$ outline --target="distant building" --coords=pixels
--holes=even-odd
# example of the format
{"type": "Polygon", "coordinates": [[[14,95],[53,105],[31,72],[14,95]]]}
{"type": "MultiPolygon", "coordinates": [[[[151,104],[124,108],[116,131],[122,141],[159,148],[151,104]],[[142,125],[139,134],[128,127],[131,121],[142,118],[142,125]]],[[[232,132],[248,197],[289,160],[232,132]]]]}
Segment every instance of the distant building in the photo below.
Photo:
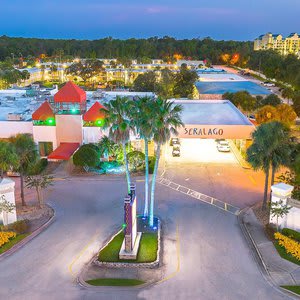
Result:
{"type": "Polygon", "coordinates": [[[254,41],[254,49],[255,51],[262,50],[267,50],[271,49],[276,51],[282,55],[294,54],[299,56],[300,58],[300,36],[296,33],[291,33],[288,37],[284,38],[281,34],[277,34],[267,33],[265,34],[260,36],[256,39],[254,41]]]}

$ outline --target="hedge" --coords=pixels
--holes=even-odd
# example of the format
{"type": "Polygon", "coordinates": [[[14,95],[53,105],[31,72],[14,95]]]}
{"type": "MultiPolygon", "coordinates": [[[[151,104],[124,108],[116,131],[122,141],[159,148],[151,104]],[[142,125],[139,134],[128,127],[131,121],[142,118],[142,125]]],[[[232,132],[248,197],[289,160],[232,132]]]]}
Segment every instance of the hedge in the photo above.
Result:
{"type": "Polygon", "coordinates": [[[298,232],[294,230],[287,228],[283,228],[281,233],[286,236],[291,238],[299,242],[300,242],[300,232],[298,232]]]}

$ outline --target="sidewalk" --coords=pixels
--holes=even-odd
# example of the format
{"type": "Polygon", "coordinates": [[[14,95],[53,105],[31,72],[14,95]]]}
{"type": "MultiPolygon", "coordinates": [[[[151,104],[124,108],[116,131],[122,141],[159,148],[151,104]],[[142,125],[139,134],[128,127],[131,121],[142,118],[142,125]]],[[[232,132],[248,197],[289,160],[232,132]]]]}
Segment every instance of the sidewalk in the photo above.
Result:
{"type": "Polygon", "coordinates": [[[269,281],[278,287],[285,285],[300,285],[300,266],[290,262],[280,257],[273,244],[266,236],[263,227],[257,219],[251,208],[241,212],[238,218],[240,225],[246,237],[255,249],[264,273],[269,281]]]}

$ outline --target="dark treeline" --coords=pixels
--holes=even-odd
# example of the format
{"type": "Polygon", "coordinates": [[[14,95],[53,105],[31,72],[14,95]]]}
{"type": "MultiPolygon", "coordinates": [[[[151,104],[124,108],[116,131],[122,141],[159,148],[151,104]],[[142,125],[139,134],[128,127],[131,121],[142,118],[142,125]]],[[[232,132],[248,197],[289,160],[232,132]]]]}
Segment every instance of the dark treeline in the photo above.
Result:
{"type": "Polygon", "coordinates": [[[0,36],[0,61],[11,56],[13,52],[15,56],[23,55],[23,57],[30,56],[38,56],[42,53],[52,57],[58,49],[63,51],[63,55],[68,55],[76,57],[87,58],[141,58],[145,57],[150,58],[160,58],[166,60],[172,60],[176,54],[182,55],[183,58],[196,59],[208,59],[214,64],[222,63],[221,55],[225,53],[232,55],[237,52],[240,54],[240,64],[246,64],[254,46],[252,42],[228,41],[215,41],[210,38],[198,39],[186,39],[180,40],[170,37],[164,37],[162,38],[154,37],[146,39],[126,39],[128,40],[113,39],[109,37],[97,40],[63,40],[28,38],[13,38],[5,36],[0,36]]]}

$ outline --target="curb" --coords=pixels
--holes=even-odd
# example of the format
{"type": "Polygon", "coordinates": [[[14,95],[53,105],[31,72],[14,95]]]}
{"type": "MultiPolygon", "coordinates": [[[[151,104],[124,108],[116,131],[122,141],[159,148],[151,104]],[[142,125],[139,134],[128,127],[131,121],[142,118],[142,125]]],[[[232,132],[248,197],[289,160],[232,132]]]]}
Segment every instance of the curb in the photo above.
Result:
{"type": "Polygon", "coordinates": [[[49,204],[48,206],[52,209],[53,213],[52,217],[45,223],[29,235],[6,251],[4,253],[0,254],[0,261],[13,254],[19,250],[21,248],[32,240],[42,232],[50,226],[53,222],[55,218],[55,210],[49,204]]]}
{"type": "Polygon", "coordinates": [[[241,156],[237,149],[235,144],[230,140],[229,142],[230,146],[231,149],[240,166],[245,169],[251,169],[251,167],[241,156]]]}
{"type": "MultiPolygon", "coordinates": [[[[271,287],[272,287],[281,294],[285,296],[287,296],[288,293],[291,297],[291,295],[299,297],[300,296],[296,294],[279,286],[277,286],[273,280],[263,259],[256,244],[243,220],[243,215],[251,208],[247,207],[240,211],[240,212],[237,217],[239,225],[240,228],[247,242],[254,251],[252,251],[253,257],[259,267],[259,270],[263,277],[271,287]]],[[[294,299],[294,296],[293,298],[290,299],[294,299]]]]}

